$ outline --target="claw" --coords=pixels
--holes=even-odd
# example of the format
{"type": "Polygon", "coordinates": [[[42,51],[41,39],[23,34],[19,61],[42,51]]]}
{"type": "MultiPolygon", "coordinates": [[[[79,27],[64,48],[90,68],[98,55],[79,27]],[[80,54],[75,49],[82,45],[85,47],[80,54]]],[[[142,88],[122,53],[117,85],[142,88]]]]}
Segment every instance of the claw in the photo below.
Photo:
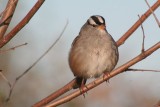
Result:
{"type": "MultiPolygon", "coordinates": [[[[80,89],[81,95],[82,93],[84,98],[85,98],[85,94],[84,87],[88,89],[88,88],[89,87],[85,86],[86,80],[84,79],[82,79],[81,85],[79,89],[80,89]]],[[[86,92],[87,94],[87,91],[86,92]]]]}
{"type": "Polygon", "coordinates": [[[85,84],[87,80],[87,79],[80,77],[76,77],[76,85],[72,88],[74,89],[79,88],[79,89],[81,93],[81,95],[82,93],[85,99],[85,93],[88,93],[86,92],[88,91],[85,92],[84,87],[88,89],[87,85],[86,87],[85,84]]]}
{"type": "MultiPolygon", "coordinates": [[[[110,75],[111,77],[110,72],[106,72],[105,74],[104,72],[103,79],[103,81],[105,76],[110,77],[110,75]]],[[[105,81],[109,83],[110,83],[109,80],[109,79],[105,81]]]]}

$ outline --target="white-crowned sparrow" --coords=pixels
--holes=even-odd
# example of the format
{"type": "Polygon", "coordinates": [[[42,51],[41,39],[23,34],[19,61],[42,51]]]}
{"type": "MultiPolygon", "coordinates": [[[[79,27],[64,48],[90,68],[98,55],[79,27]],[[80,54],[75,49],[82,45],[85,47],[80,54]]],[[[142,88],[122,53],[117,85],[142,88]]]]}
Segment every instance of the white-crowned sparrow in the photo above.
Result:
{"type": "Polygon", "coordinates": [[[78,86],[73,87],[75,88],[80,87],[84,85],[85,85],[87,79],[92,77],[96,78],[100,76],[104,73],[106,73],[112,71],[116,65],[117,64],[119,55],[117,46],[114,40],[111,35],[107,32],[105,23],[105,19],[102,16],[96,15],[92,16],[91,16],[83,26],[81,29],[79,34],[75,39],[72,44],[72,46],[69,55],[69,64],[72,71],[75,77],[76,77],[77,83],[78,86]]]}

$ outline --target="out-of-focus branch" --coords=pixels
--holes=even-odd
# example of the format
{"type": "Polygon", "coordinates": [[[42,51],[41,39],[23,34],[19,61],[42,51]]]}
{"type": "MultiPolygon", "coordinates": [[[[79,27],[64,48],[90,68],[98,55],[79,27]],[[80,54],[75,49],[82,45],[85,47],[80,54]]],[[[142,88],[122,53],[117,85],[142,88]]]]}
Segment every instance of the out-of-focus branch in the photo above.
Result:
{"type": "MultiPolygon", "coordinates": [[[[127,32],[117,41],[117,45],[119,46],[123,44],[126,40],[126,39],[130,37],[131,35],[141,24],[142,23],[153,13],[149,10],[151,9],[148,9],[141,17],[127,32]]],[[[160,0],[159,0],[150,8],[154,11],[160,6],[160,0]]]]}
{"type": "MultiPolygon", "coordinates": [[[[4,26],[5,25],[7,25],[8,27],[9,23],[9,22],[6,21],[12,18],[12,14],[11,16],[7,17],[4,21],[0,23],[0,28],[4,26]]],[[[7,30],[7,29],[6,28],[6,30],[7,30]]],[[[3,35],[2,36],[3,38],[3,35]]]]}
{"type": "Polygon", "coordinates": [[[21,30],[30,20],[33,16],[38,10],[44,2],[46,0],[38,0],[37,2],[29,12],[21,21],[22,22],[20,22],[6,35],[1,39],[0,40],[0,49],[2,47],[7,43],[21,30]]]}
{"type": "Polygon", "coordinates": [[[154,12],[150,6],[147,0],[145,0],[146,3],[153,15],[159,27],[160,27],[160,23],[154,12]]]}
{"type": "MultiPolygon", "coordinates": [[[[47,97],[45,98],[33,105],[33,107],[39,107],[43,106],[56,99],[57,98],[70,90],[72,89],[69,87],[73,87],[73,86],[76,82],[74,78],[72,81],[63,87],[53,93],[47,97]]],[[[117,41],[117,45],[119,46],[123,44],[128,38],[141,24],[142,23],[145,21],[145,18],[146,20],[151,13],[149,9],[148,11],[145,12],[147,13],[144,13],[143,17],[140,18],[127,32],[117,41]]],[[[156,10],[160,5],[159,1],[158,3],[157,1],[152,7],[153,10],[156,10]]]]}
{"type": "Polygon", "coordinates": [[[26,74],[31,70],[29,69],[31,69],[44,57],[56,44],[62,36],[64,32],[67,27],[68,23],[68,19],[67,22],[61,33],[57,39],[56,38],[56,42],[55,40],[50,47],[36,60],[33,64],[20,75],[17,77],[11,86],[10,90],[9,95],[6,101],[9,101],[14,88],[17,82],[26,74]]]}
{"type": "MultiPolygon", "coordinates": [[[[9,6],[3,10],[0,14],[0,18],[9,8],[9,6]]],[[[10,5],[10,6],[14,4],[14,3],[18,1],[16,0],[14,0],[10,5]]]]}
{"type": "Polygon", "coordinates": [[[2,22],[2,25],[0,27],[0,41],[2,39],[5,33],[6,32],[11,20],[13,15],[15,11],[16,5],[17,7],[18,0],[9,0],[7,4],[6,9],[5,10],[7,11],[4,11],[3,15],[0,21],[0,25],[2,22]]]}
{"type": "Polygon", "coordinates": [[[0,70],[0,74],[1,76],[6,82],[11,89],[11,83],[10,82],[2,72],[2,70],[0,70]]]}
{"type": "MultiPolygon", "coordinates": [[[[110,75],[105,75],[101,77],[90,83],[83,88],[83,91],[86,92],[91,89],[101,84],[101,83],[106,81],[112,77],[118,75],[118,74],[123,72],[133,65],[147,57],[154,52],[160,48],[160,42],[159,42],[147,50],[140,54],[136,57],[129,61],[124,64],[111,72],[110,71],[110,75]]],[[[82,94],[80,90],[78,90],[74,92],[64,97],[63,97],[60,99],[44,107],[55,107],[59,105],[67,102],[82,94]]]]}
{"type": "Polygon", "coordinates": [[[3,53],[7,52],[11,50],[15,50],[15,49],[23,46],[29,44],[27,43],[23,43],[25,44],[18,45],[5,50],[0,50],[0,54],[3,53]]]}
{"type": "Polygon", "coordinates": [[[130,68],[125,71],[148,71],[151,72],[149,71],[154,72],[160,72],[160,70],[154,70],[142,69],[138,69],[130,68]]]}

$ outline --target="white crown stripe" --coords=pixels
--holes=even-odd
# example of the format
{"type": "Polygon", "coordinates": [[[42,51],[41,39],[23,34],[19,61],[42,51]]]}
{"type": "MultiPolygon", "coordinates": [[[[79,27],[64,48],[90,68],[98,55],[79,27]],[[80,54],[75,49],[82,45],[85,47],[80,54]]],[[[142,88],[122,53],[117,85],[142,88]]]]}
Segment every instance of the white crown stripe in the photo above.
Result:
{"type": "Polygon", "coordinates": [[[99,22],[104,23],[103,19],[99,16],[95,16],[98,18],[99,22]]]}
{"type": "Polygon", "coordinates": [[[89,22],[91,25],[97,25],[93,19],[91,18],[90,17],[89,22]]]}

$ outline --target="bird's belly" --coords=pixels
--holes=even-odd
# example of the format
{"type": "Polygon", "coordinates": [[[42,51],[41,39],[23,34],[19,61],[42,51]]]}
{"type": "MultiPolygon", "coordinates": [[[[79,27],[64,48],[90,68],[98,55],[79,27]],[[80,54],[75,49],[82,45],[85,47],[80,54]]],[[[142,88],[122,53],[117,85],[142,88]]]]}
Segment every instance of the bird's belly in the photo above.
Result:
{"type": "Polygon", "coordinates": [[[111,66],[112,68],[111,63],[111,57],[110,59],[112,52],[106,52],[106,50],[104,49],[95,49],[97,48],[93,49],[90,53],[88,52],[84,53],[86,54],[82,53],[84,54],[78,57],[81,59],[85,59],[80,61],[84,61],[80,63],[82,65],[79,65],[81,69],[82,70],[78,72],[81,72],[82,77],[86,78],[90,78],[95,77],[95,78],[100,76],[100,74],[101,76],[104,71],[108,69],[108,70],[112,69],[111,66]]]}

